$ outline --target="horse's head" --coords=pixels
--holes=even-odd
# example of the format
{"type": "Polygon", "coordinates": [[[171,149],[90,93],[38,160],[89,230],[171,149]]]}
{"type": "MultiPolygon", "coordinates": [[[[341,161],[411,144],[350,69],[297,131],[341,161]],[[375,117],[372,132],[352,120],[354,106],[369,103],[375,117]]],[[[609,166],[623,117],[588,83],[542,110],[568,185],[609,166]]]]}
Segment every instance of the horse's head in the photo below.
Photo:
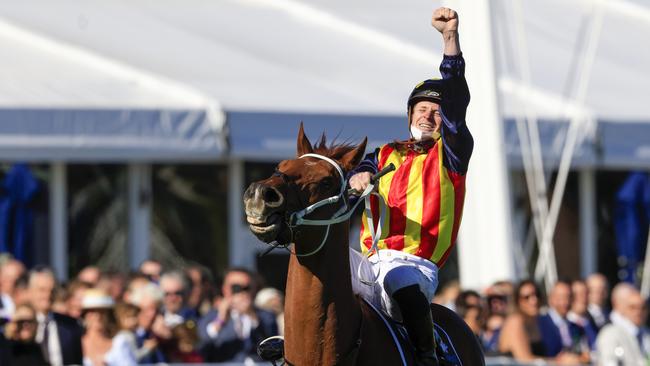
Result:
{"type": "Polygon", "coordinates": [[[346,182],[335,166],[325,159],[302,155],[309,154],[317,154],[333,160],[342,170],[344,174],[358,165],[364,155],[367,139],[357,146],[343,145],[334,145],[327,147],[324,134],[314,147],[305,135],[301,124],[297,141],[297,158],[280,162],[272,176],[264,180],[253,183],[249,186],[244,195],[245,210],[250,229],[260,240],[269,243],[275,240],[282,244],[289,244],[293,238],[288,221],[291,215],[324,199],[340,195],[340,200],[335,204],[326,204],[307,216],[312,219],[329,219],[341,206],[346,182]]]}

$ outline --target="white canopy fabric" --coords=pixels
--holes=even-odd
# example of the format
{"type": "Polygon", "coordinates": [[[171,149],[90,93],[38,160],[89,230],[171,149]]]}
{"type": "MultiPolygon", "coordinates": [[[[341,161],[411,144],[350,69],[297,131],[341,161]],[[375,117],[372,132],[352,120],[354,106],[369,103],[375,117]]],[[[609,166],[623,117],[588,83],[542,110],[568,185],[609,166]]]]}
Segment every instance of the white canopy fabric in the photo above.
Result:
{"type": "Polygon", "coordinates": [[[119,60],[104,57],[94,51],[31,30],[5,18],[0,18],[0,47],[4,52],[0,65],[0,159],[30,161],[194,161],[219,159],[226,148],[224,129],[226,120],[216,100],[183,84],[128,65],[119,60]]]}
{"type": "MultiPolygon", "coordinates": [[[[224,113],[261,113],[260,124],[285,116],[296,126],[303,116],[321,115],[322,124],[314,123],[308,131],[315,135],[325,131],[347,137],[347,130],[328,131],[327,118],[343,123],[340,116],[379,116],[372,139],[379,141],[405,136],[394,136],[392,125],[404,115],[406,96],[417,81],[436,75],[442,51],[439,36],[429,24],[432,9],[442,3],[418,0],[405,3],[386,0],[223,0],[213,1],[189,0],[103,0],[90,2],[79,0],[26,0],[0,3],[0,45],[6,52],[0,63],[0,108],[59,109],[71,110],[152,111],[148,121],[155,121],[160,111],[176,111],[205,120],[194,121],[202,125],[197,136],[185,136],[168,146],[181,146],[189,137],[197,157],[216,157],[223,152],[225,137],[230,133],[230,152],[236,152],[241,141],[259,141],[259,157],[286,155],[264,146],[277,146],[246,124],[245,131],[233,123],[224,131],[224,113]]],[[[558,156],[566,127],[552,125],[578,114],[588,115],[593,121],[631,124],[629,130],[637,134],[650,128],[650,109],[646,108],[646,86],[650,84],[650,75],[645,68],[650,62],[650,49],[630,42],[650,36],[650,8],[643,0],[591,1],[581,0],[533,2],[521,1],[525,45],[531,74],[530,83],[523,82],[517,50],[517,17],[513,15],[513,0],[490,1],[493,8],[499,97],[505,122],[523,114],[526,106],[552,131],[542,142],[547,156],[558,156]],[[584,105],[574,103],[571,93],[578,68],[576,52],[583,45],[594,4],[605,7],[605,17],[584,105]]],[[[617,128],[600,128],[599,122],[588,127],[578,147],[577,162],[588,164],[617,164],[622,159],[608,158],[621,145],[598,146],[605,156],[595,156],[595,145],[605,141],[601,134],[617,128]]],[[[517,135],[505,127],[507,150],[513,161],[519,159],[517,135]]],[[[647,141],[638,141],[633,159],[622,160],[647,165],[647,141]]],[[[273,141],[295,139],[295,128],[274,132],[273,141]]],[[[466,54],[470,74],[481,55],[466,54]]],[[[158,128],[170,133],[159,135],[161,143],[180,130],[158,128]]],[[[473,36],[462,32],[461,15],[461,39],[473,36]]],[[[143,160],[156,154],[142,154],[143,160]]],[[[356,137],[358,128],[350,127],[356,137]]],[[[118,121],[128,124],[129,118],[118,121]]]]}

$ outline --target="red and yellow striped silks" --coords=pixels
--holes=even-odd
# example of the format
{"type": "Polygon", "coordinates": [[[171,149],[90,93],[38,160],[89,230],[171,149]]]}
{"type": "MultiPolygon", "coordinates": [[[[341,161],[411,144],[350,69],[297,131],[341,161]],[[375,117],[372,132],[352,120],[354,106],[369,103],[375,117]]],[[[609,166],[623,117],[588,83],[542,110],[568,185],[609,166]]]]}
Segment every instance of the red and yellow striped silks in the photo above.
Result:
{"type": "MultiPolygon", "coordinates": [[[[381,249],[391,249],[403,251],[430,260],[441,268],[455,243],[461,220],[465,191],[465,176],[451,171],[443,166],[443,144],[441,139],[426,153],[419,153],[407,148],[396,148],[389,144],[382,146],[379,153],[378,170],[393,162],[397,169],[380,179],[378,191],[385,201],[388,207],[382,227],[382,233],[377,246],[381,249]]],[[[361,249],[366,253],[372,245],[372,238],[366,223],[367,218],[364,211],[361,230],[361,249]]],[[[376,229],[379,217],[377,197],[371,196],[371,206],[374,224],[376,229]]]]}

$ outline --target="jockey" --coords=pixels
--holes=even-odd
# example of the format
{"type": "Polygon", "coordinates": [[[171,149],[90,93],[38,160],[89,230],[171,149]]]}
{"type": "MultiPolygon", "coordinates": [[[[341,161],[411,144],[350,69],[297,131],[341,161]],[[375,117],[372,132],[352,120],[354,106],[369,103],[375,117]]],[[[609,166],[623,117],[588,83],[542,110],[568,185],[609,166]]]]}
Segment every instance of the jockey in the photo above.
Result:
{"type": "MultiPolygon", "coordinates": [[[[378,191],[388,206],[377,246],[380,250],[378,254],[371,251],[372,239],[364,213],[361,232],[361,250],[368,256],[382,288],[382,304],[392,317],[402,320],[415,347],[418,365],[437,365],[430,309],[430,304],[438,284],[438,270],[445,262],[455,242],[461,219],[465,188],[465,176],[473,147],[473,139],[465,123],[465,116],[470,97],[464,74],[465,63],[460,50],[457,13],[453,9],[439,8],[433,12],[432,26],[442,34],[444,45],[444,54],[440,69],[442,79],[429,79],[417,84],[407,100],[407,114],[411,139],[386,144],[369,154],[351,174],[350,186],[358,191],[366,190],[372,175],[392,162],[397,169],[383,177],[378,184],[378,191]]],[[[371,208],[375,228],[380,217],[377,198],[372,196],[371,208]]]]}

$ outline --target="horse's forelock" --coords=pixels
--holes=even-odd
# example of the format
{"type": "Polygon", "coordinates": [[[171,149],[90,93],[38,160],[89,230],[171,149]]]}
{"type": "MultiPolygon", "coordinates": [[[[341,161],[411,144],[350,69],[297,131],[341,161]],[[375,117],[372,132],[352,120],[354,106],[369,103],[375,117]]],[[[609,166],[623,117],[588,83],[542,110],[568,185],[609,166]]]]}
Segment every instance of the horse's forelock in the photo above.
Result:
{"type": "Polygon", "coordinates": [[[323,134],[314,146],[314,152],[318,154],[326,156],[333,159],[340,159],[344,155],[352,150],[356,149],[358,146],[346,141],[341,143],[337,143],[333,140],[328,147],[325,134],[323,134]]]}

